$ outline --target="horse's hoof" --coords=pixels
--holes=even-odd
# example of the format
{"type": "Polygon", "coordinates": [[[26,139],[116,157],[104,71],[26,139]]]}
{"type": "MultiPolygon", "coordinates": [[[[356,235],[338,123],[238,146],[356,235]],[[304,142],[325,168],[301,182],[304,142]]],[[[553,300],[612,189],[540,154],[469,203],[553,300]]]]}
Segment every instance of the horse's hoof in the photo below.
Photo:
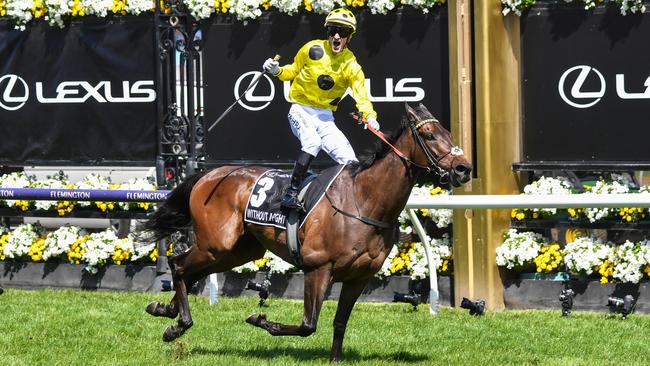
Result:
{"type": "Polygon", "coordinates": [[[260,326],[260,323],[264,320],[266,320],[266,318],[265,314],[253,314],[247,318],[246,321],[248,323],[255,326],[260,326]]]}
{"type": "Polygon", "coordinates": [[[163,334],[163,341],[166,342],[170,342],[178,338],[185,332],[178,327],[172,325],[167,328],[163,334]]]}
{"type": "Polygon", "coordinates": [[[159,302],[155,301],[147,305],[146,309],[145,309],[147,313],[153,316],[159,316],[159,314],[157,310],[159,308],[160,304],[159,302]]]}

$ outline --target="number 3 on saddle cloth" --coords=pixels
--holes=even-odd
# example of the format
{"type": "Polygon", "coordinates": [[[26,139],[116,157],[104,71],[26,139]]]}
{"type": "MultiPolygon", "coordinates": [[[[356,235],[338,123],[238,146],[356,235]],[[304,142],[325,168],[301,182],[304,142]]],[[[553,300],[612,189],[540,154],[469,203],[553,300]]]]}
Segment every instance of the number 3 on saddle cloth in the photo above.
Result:
{"type": "Polygon", "coordinates": [[[271,226],[287,230],[287,243],[295,265],[300,269],[302,265],[302,259],[300,255],[300,245],[297,232],[318,202],[322,199],[334,180],[342,171],[345,165],[337,165],[322,171],[319,175],[311,174],[305,178],[300,188],[298,197],[302,202],[306,212],[299,212],[295,210],[288,210],[281,208],[281,201],[286,188],[289,184],[291,176],[290,172],[278,170],[269,170],[259,176],[252,190],[245,210],[244,221],[260,225],[271,226]]]}

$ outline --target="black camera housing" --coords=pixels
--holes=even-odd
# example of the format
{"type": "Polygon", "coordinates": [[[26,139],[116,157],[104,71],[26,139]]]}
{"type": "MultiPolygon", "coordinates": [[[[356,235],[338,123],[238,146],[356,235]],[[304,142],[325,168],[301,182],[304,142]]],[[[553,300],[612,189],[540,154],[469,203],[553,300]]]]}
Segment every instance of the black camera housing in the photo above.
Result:
{"type": "Polygon", "coordinates": [[[481,299],[480,299],[476,301],[472,301],[464,297],[463,298],[461,302],[460,307],[465,309],[469,309],[469,313],[470,315],[477,316],[484,315],[485,311],[485,301],[481,299]]]}
{"type": "Polygon", "coordinates": [[[629,314],[633,312],[636,304],[634,297],[631,295],[625,295],[622,299],[617,297],[612,296],[608,297],[607,304],[611,312],[618,312],[622,314],[622,318],[626,319],[629,314]]]}
{"type": "Polygon", "coordinates": [[[395,302],[399,302],[411,304],[414,308],[415,309],[417,309],[418,304],[422,303],[421,302],[421,296],[415,292],[411,292],[407,294],[401,293],[396,293],[395,292],[393,301],[395,302]]]}
{"type": "Polygon", "coordinates": [[[572,289],[568,288],[562,290],[559,297],[559,301],[561,302],[562,310],[562,316],[568,316],[570,313],[573,306],[573,301],[575,294],[575,293],[572,289]]]}
{"type": "Polygon", "coordinates": [[[255,282],[251,280],[248,280],[245,288],[251,290],[259,292],[259,306],[263,306],[270,293],[270,288],[271,284],[270,280],[266,279],[260,284],[255,282]]]}

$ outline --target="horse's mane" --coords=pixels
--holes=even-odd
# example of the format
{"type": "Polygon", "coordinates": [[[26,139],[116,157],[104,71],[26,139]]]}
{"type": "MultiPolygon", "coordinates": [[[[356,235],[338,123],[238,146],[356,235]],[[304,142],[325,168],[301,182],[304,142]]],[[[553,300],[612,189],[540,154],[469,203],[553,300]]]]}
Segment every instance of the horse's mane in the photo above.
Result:
{"type": "MultiPolygon", "coordinates": [[[[392,151],[390,147],[381,140],[377,139],[374,144],[373,147],[368,149],[361,154],[360,153],[359,162],[351,164],[352,171],[351,172],[352,176],[355,176],[368,168],[377,160],[384,158],[388,153],[392,151]]],[[[408,121],[406,117],[403,117],[399,128],[390,132],[385,135],[386,139],[392,144],[394,144],[398,138],[408,126],[408,121]]]]}

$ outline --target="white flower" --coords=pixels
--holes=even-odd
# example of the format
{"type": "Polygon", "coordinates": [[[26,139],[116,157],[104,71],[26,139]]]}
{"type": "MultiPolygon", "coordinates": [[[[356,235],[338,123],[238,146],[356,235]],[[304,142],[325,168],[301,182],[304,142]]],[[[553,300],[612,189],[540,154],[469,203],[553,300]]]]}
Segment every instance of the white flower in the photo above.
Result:
{"type": "Polygon", "coordinates": [[[8,238],[3,250],[3,254],[9,258],[20,258],[26,256],[29,252],[29,248],[32,243],[44,235],[44,229],[38,224],[27,223],[19,225],[18,227],[9,233],[8,238]]]}
{"type": "Polygon", "coordinates": [[[211,14],[215,12],[214,0],[186,0],[185,4],[188,8],[191,14],[195,19],[200,20],[204,19],[209,18],[211,14]]]}
{"type": "Polygon", "coordinates": [[[125,239],[130,242],[130,247],[133,248],[132,255],[130,261],[136,261],[143,258],[147,257],[153,251],[157,244],[158,243],[152,242],[140,242],[135,240],[134,234],[129,234],[125,239]]]}
{"type": "Polygon", "coordinates": [[[523,232],[519,233],[516,229],[510,229],[505,236],[504,242],[496,250],[496,264],[499,266],[505,266],[509,269],[526,265],[531,263],[538,254],[541,247],[547,241],[541,234],[530,232],[523,232]]]}
{"type": "MultiPolygon", "coordinates": [[[[603,179],[598,180],[589,193],[583,193],[586,194],[621,194],[629,192],[629,180],[620,175],[612,174],[612,181],[603,180],[603,179]]],[[[594,222],[607,217],[617,212],[617,208],[585,208],[585,213],[590,222],[594,222]]]]}
{"type": "Polygon", "coordinates": [[[376,277],[381,278],[387,277],[391,276],[390,268],[391,268],[393,258],[399,253],[398,245],[394,245],[388,255],[384,261],[382,266],[380,270],[375,274],[376,277]]]}
{"type": "Polygon", "coordinates": [[[235,272],[236,273],[248,273],[255,272],[259,271],[259,267],[253,262],[255,261],[250,261],[240,266],[232,268],[231,271],[235,272]]]}
{"type": "Polygon", "coordinates": [[[592,274],[595,266],[602,264],[605,260],[610,258],[612,254],[612,248],[611,243],[604,243],[601,239],[590,236],[580,236],[573,242],[566,244],[565,249],[564,263],[569,271],[576,273],[592,274]]]}
{"type": "MultiPolygon", "coordinates": [[[[117,189],[122,190],[140,190],[145,191],[152,190],[156,190],[156,186],[150,182],[150,178],[133,178],[129,180],[129,181],[118,186],[117,189]]],[[[118,202],[118,207],[124,210],[135,209],[139,207],[139,202],[118,202]]]]}
{"type": "Polygon", "coordinates": [[[74,242],[85,235],[84,230],[77,226],[63,226],[48,234],[44,243],[43,260],[46,261],[51,258],[55,258],[67,253],[74,242]]]}
{"type": "MultiPolygon", "coordinates": [[[[59,179],[55,178],[46,178],[48,179],[33,182],[31,187],[36,188],[42,188],[63,189],[67,188],[68,183],[59,179]]],[[[35,208],[39,210],[48,210],[53,208],[57,205],[57,201],[35,201],[35,208]]]]}
{"type": "Polygon", "coordinates": [[[33,5],[33,0],[12,0],[6,2],[6,14],[5,16],[13,20],[15,24],[15,29],[26,30],[26,24],[33,19],[33,15],[31,9],[33,5]]]}
{"type": "MultiPolygon", "coordinates": [[[[555,178],[542,176],[541,178],[525,186],[523,190],[525,195],[563,195],[572,194],[571,190],[572,186],[568,179],[563,177],[559,177],[555,178]]],[[[558,212],[556,208],[533,208],[532,212],[539,212],[545,215],[554,215],[558,212]]]]}
{"type": "Polygon", "coordinates": [[[81,0],[80,2],[82,6],[86,8],[86,15],[94,15],[100,17],[106,17],[111,11],[113,7],[113,0],[81,0]]]}
{"type": "Polygon", "coordinates": [[[245,25],[249,19],[255,19],[261,16],[262,12],[260,8],[261,4],[261,0],[233,0],[231,8],[230,7],[229,12],[235,14],[238,20],[242,20],[245,25]]]}
{"type": "Polygon", "coordinates": [[[297,14],[303,2],[302,0],[274,0],[272,4],[276,7],[282,12],[291,15],[297,14]]]}
{"type": "MultiPolygon", "coordinates": [[[[0,188],[26,188],[31,187],[33,183],[32,178],[27,175],[23,172],[15,172],[3,175],[0,179],[0,188]]],[[[17,201],[15,200],[2,200],[0,202],[4,202],[7,206],[11,207],[15,205],[17,201]]]]}
{"type": "MultiPolygon", "coordinates": [[[[90,189],[105,190],[109,189],[110,183],[110,179],[95,173],[90,173],[81,181],[76,183],[74,189],[90,189]]],[[[78,201],[77,204],[80,207],[87,207],[91,206],[91,202],[85,201],[78,201]]]]}
{"type": "Polygon", "coordinates": [[[644,241],[641,243],[634,243],[627,241],[613,250],[612,260],[614,268],[612,277],[622,282],[639,283],[644,274],[643,269],[648,263],[645,258],[648,252],[649,252],[648,241],[644,241]]]}
{"type": "Polygon", "coordinates": [[[97,233],[90,234],[87,240],[83,244],[85,251],[82,256],[81,260],[86,264],[85,270],[93,274],[97,273],[99,268],[104,266],[113,253],[116,244],[120,241],[113,230],[107,228],[107,230],[97,233]]]}
{"type": "Polygon", "coordinates": [[[326,14],[335,8],[344,7],[346,4],[344,0],[316,0],[312,2],[312,8],[315,13],[322,14],[326,14]]]}
{"type": "Polygon", "coordinates": [[[369,0],[366,4],[370,10],[372,14],[386,14],[390,11],[394,9],[396,4],[394,0],[369,0]]]}
{"type": "Polygon", "coordinates": [[[149,0],[127,0],[126,5],[126,10],[129,14],[138,15],[145,12],[149,12],[154,10],[155,6],[155,1],[149,0]]]}
{"type": "Polygon", "coordinates": [[[47,10],[45,17],[45,19],[51,26],[55,26],[60,28],[64,28],[64,17],[68,17],[71,13],[70,2],[67,0],[44,0],[47,10]]]}
{"type": "Polygon", "coordinates": [[[265,256],[270,260],[267,263],[270,273],[279,273],[281,274],[286,273],[296,268],[291,264],[285,261],[281,258],[268,250],[265,256]]]}

